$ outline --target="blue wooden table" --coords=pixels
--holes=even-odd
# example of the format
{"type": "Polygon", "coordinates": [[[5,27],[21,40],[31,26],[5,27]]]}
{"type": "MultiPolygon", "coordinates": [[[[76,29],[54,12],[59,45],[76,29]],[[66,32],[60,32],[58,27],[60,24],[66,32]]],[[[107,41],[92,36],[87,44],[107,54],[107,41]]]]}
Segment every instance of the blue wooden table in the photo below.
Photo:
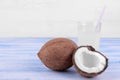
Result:
{"type": "MultiPolygon", "coordinates": [[[[104,53],[109,59],[109,65],[106,71],[102,74],[94,78],[92,78],[88,79],[83,77],[76,73],[76,72],[73,67],[72,67],[66,71],[62,72],[56,72],[49,69],[44,66],[39,59],[37,55],[37,53],[40,49],[42,45],[46,42],[52,38],[0,38],[0,80],[120,80],[120,38],[102,38],[100,42],[100,51],[104,53]]],[[[73,40],[77,43],[77,39],[75,38],[70,38],[73,40]]]]}

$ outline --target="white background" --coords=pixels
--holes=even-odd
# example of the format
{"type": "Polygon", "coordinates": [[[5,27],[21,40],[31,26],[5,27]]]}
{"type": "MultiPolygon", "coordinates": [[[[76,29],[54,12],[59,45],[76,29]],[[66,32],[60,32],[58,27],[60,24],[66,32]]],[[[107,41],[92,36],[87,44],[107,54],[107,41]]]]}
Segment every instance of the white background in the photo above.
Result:
{"type": "Polygon", "coordinates": [[[76,37],[77,35],[77,29],[76,22],[79,21],[89,21],[87,20],[95,21],[97,20],[102,10],[104,5],[106,6],[105,13],[103,17],[102,24],[102,29],[101,31],[102,37],[120,37],[120,0],[0,0],[0,37],[57,37],[61,36],[68,37],[76,37]]]}

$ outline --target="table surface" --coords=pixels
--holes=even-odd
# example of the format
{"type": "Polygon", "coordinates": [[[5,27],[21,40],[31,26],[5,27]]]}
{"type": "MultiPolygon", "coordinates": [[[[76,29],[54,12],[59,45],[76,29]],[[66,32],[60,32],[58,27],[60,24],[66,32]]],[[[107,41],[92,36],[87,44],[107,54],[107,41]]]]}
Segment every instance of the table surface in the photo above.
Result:
{"type": "MultiPolygon", "coordinates": [[[[0,80],[120,80],[119,77],[120,79],[120,38],[102,38],[100,41],[100,51],[102,52],[108,57],[109,61],[109,65],[105,72],[104,72],[100,75],[94,78],[89,78],[91,79],[85,78],[76,73],[74,67],[72,67],[66,71],[62,72],[59,72],[53,71],[47,68],[42,64],[37,55],[37,53],[40,49],[42,45],[49,40],[53,38],[0,38],[0,80]]],[[[69,38],[71,39],[77,43],[77,39],[75,38],[69,38]]]]}

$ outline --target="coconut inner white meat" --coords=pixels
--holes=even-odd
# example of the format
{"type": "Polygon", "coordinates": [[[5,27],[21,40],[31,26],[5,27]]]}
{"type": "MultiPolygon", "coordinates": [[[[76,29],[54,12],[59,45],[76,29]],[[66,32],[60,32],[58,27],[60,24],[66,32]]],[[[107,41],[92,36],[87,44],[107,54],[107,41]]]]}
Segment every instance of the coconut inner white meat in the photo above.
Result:
{"type": "Polygon", "coordinates": [[[106,64],[106,62],[105,57],[100,54],[99,53],[88,50],[88,48],[84,47],[83,48],[79,48],[76,52],[74,57],[75,61],[76,64],[79,69],[85,72],[90,73],[96,73],[101,72],[104,68],[106,64]]]}

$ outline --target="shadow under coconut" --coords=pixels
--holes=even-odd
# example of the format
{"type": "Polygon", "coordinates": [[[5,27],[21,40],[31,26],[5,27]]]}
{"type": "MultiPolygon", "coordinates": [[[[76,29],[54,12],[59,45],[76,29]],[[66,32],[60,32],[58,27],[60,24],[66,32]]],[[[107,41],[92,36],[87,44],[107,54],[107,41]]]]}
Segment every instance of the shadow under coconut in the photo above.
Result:
{"type": "Polygon", "coordinates": [[[67,70],[61,71],[55,71],[53,70],[55,74],[59,75],[59,77],[69,80],[75,80],[73,79],[78,80],[100,80],[98,76],[97,77],[89,78],[84,77],[77,73],[75,69],[73,68],[75,67],[72,67],[67,70]]]}
{"type": "MultiPolygon", "coordinates": [[[[77,79],[75,78],[79,76],[78,75],[74,68],[72,67],[68,69],[63,71],[56,71],[52,70],[52,73],[56,74],[56,77],[60,77],[62,79],[68,79],[72,80],[73,79],[77,79]]],[[[80,79],[80,78],[79,77],[79,79],[80,79]]]]}

